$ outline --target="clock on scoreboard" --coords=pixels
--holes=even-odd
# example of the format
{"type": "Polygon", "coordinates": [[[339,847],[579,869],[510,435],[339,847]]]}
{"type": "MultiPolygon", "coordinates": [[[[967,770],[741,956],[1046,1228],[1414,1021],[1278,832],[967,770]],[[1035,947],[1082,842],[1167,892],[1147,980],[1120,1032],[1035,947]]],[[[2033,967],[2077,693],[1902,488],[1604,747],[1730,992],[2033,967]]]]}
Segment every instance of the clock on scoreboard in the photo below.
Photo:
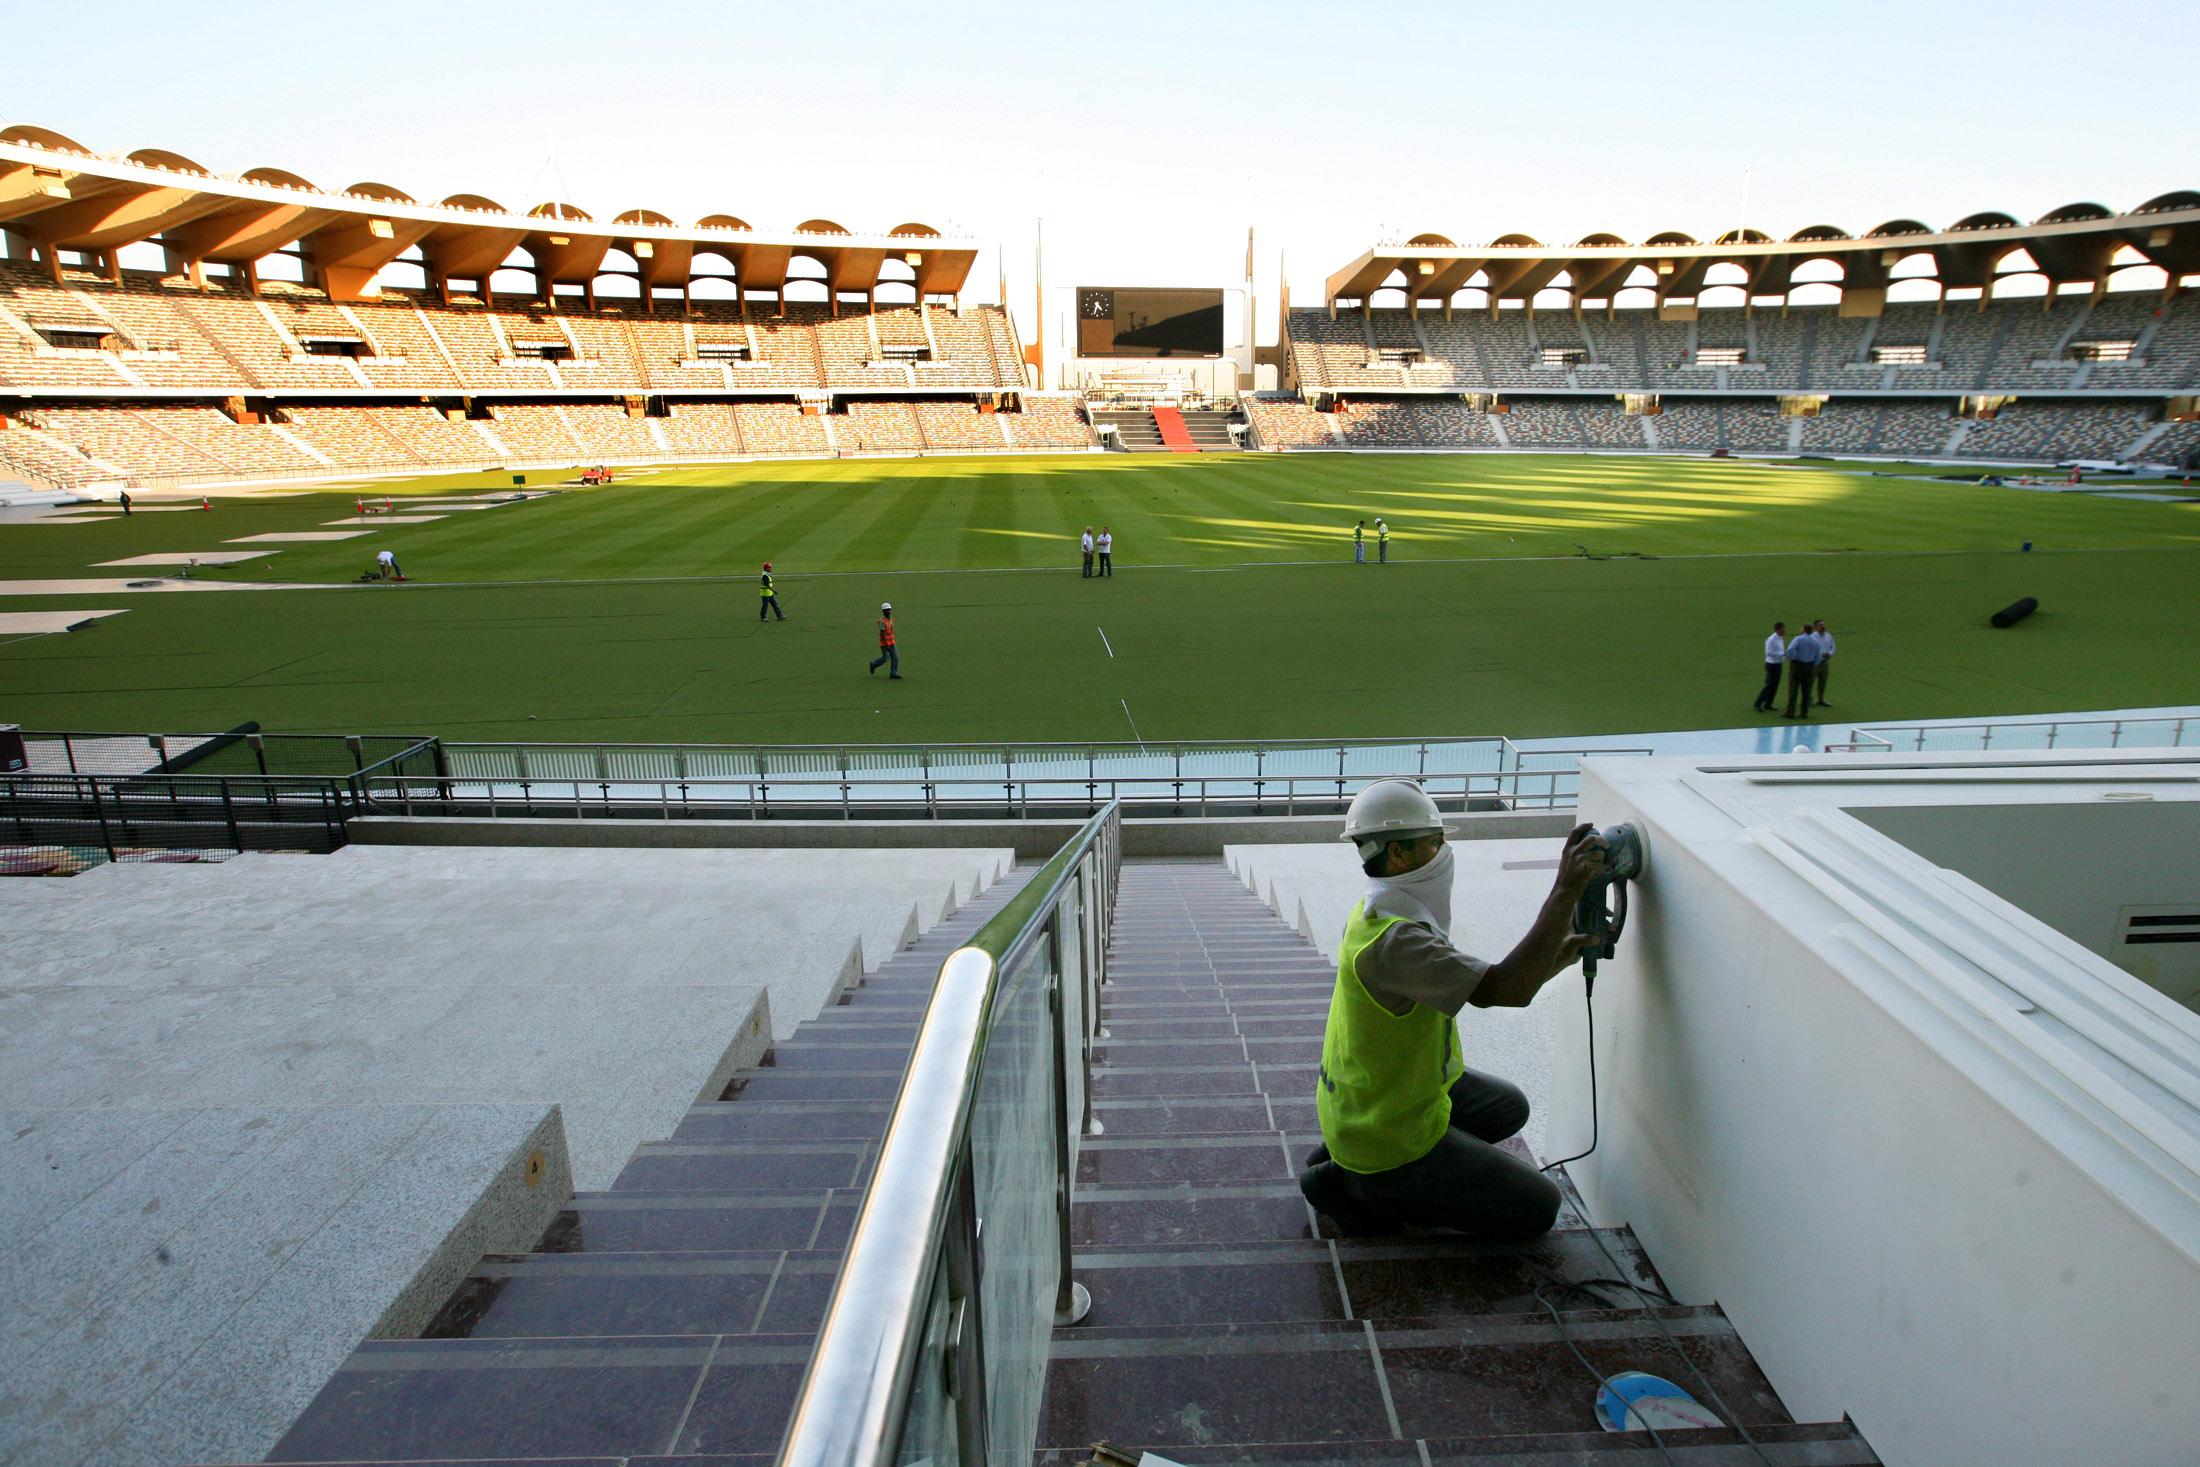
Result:
{"type": "Polygon", "coordinates": [[[1220,289],[1081,287],[1076,290],[1077,354],[1083,357],[1221,357],[1224,343],[1223,293],[1220,289]]]}

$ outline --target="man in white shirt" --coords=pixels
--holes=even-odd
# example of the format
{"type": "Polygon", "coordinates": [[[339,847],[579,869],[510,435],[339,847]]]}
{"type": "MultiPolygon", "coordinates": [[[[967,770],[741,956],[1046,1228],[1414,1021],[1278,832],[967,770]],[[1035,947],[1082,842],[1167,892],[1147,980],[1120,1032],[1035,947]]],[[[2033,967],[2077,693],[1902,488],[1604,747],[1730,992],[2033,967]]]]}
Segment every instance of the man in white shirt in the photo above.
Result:
{"type": "Polygon", "coordinates": [[[377,553],[377,560],[384,578],[390,580],[403,581],[405,578],[400,569],[392,551],[385,549],[377,553]]]}
{"type": "Polygon", "coordinates": [[[1789,681],[1785,712],[1785,717],[1807,719],[1810,715],[1819,661],[1819,644],[1810,629],[1812,623],[1807,619],[1787,646],[1789,681]]]}
{"type": "Polygon", "coordinates": [[[1762,689],[1752,707],[1757,711],[1771,713],[1773,700],[1777,693],[1786,658],[1785,629],[1784,622],[1774,622],[1772,634],[1764,642],[1764,679],[1762,689]]]}
{"type": "Polygon", "coordinates": [[[1088,525],[1083,531],[1081,538],[1082,578],[1091,578],[1094,573],[1095,540],[1092,528],[1088,525]]]}
{"type": "Polygon", "coordinates": [[[1816,683],[1817,701],[1821,708],[1827,707],[1825,693],[1830,673],[1830,664],[1835,651],[1835,641],[1824,620],[1820,619],[1814,623],[1813,634],[1819,646],[1820,659],[1817,665],[1816,683]]]}
{"type": "Polygon", "coordinates": [[[1113,537],[1107,526],[1103,526],[1096,540],[1099,568],[1097,574],[1103,577],[1112,578],[1112,553],[1113,537]]]}

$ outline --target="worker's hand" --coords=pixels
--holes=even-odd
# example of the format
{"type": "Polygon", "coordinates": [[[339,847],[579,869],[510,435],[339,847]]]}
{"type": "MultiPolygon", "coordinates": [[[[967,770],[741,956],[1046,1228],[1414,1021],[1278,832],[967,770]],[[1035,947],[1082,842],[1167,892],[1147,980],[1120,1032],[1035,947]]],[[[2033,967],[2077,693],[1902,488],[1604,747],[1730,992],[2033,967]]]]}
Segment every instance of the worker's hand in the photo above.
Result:
{"type": "Polygon", "coordinates": [[[1578,933],[1569,933],[1562,941],[1557,957],[1554,972],[1563,970],[1579,960],[1582,950],[1591,944],[1592,939],[1589,935],[1578,933]]]}
{"type": "Polygon", "coordinates": [[[1558,888],[1576,897],[1595,879],[1604,873],[1606,861],[1605,843],[1593,824],[1581,824],[1572,830],[1566,840],[1559,865],[1558,888]]]}

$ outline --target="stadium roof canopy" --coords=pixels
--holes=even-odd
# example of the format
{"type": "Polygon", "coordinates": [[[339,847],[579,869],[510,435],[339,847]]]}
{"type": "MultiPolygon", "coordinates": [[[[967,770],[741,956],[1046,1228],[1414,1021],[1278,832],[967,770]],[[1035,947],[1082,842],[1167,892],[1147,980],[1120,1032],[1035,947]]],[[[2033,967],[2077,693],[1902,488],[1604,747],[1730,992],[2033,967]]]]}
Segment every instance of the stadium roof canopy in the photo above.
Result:
{"type": "Polygon", "coordinates": [[[214,174],[178,154],[151,149],[105,158],[46,128],[17,126],[0,129],[0,228],[41,257],[59,280],[60,250],[93,254],[114,274],[116,250],[145,241],[166,249],[170,268],[199,276],[210,261],[252,273],[257,260],[294,245],[334,300],[354,300],[369,295],[377,272],[415,248],[431,281],[482,280],[523,249],[542,295],[561,284],[587,286],[606,273],[634,274],[644,290],[687,288],[698,256],[722,256],[743,291],[781,292],[797,256],[816,260],[833,295],[874,292],[890,259],[908,266],[918,297],[959,294],[975,259],[977,244],[915,222],[868,234],[817,218],[785,231],[762,230],[730,215],[713,215],[683,226],[652,210],[631,210],[604,224],[563,203],[541,203],[522,213],[468,193],[425,204],[388,185],[369,182],[329,191],[276,168],[255,168],[233,178],[214,174]],[[631,258],[634,270],[604,268],[613,249],[631,258]]]}
{"type": "Polygon", "coordinates": [[[1327,278],[1324,300],[1333,309],[1341,302],[1367,303],[1379,290],[1400,289],[1414,302],[1447,302],[1461,289],[1485,289],[1493,307],[1500,300],[1531,300],[1544,289],[1565,289],[1576,307],[1586,300],[1609,300],[1632,282],[1655,291],[1660,304],[1696,298],[1713,266],[1740,266],[1750,297],[1784,295],[1797,284],[1796,273],[1807,262],[1827,260],[1840,267],[1844,295],[1881,298],[1905,260],[1928,255],[1942,289],[1990,287],[2006,257],[2021,249],[2052,284],[2097,283],[2133,262],[2117,258],[2125,246],[2176,279],[2200,272],[2200,191],[2165,194],[2122,214],[2091,203],[2067,205],[2028,225],[2002,213],[1974,214],[1940,231],[1913,220],[1894,220],[1860,234],[1820,224],[1778,241],[1754,230],[1735,230],[1707,243],[1673,231],[1636,243],[1596,233],[1569,246],[1552,246],[1520,234],[1507,235],[1490,244],[1463,247],[1436,233],[1375,247],[1327,278]]]}

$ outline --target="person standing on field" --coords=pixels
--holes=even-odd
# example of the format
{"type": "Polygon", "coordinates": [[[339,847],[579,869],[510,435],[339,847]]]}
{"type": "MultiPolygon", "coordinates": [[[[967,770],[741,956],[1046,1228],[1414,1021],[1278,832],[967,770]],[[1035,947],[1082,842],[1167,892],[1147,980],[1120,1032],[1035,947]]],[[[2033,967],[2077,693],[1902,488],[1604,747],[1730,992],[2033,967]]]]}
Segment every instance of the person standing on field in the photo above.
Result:
{"type": "Polygon", "coordinates": [[[1113,537],[1108,527],[1103,525],[1096,541],[1098,556],[1098,576],[1112,579],[1112,557],[1113,537]]]}
{"type": "Polygon", "coordinates": [[[1830,676],[1830,666],[1835,650],[1835,641],[1824,620],[1820,619],[1814,624],[1813,635],[1818,644],[1820,657],[1817,665],[1816,684],[1817,702],[1821,709],[1831,706],[1826,702],[1825,692],[1830,676]]]}
{"type": "Polygon", "coordinates": [[[891,604],[887,602],[881,605],[878,623],[879,656],[869,664],[869,670],[873,675],[881,665],[890,665],[890,679],[900,680],[896,635],[891,604]]]}
{"type": "Polygon", "coordinates": [[[1095,539],[1091,526],[1086,526],[1083,531],[1081,538],[1082,570],[1082,578],[1093,578],[1094,572],[1095,539]]]}
{"type": "Polygon", "coordinates": [[[767,613],[775,615],[780,622],[786,619],[777,599],[771,563],[764,562],[760,577],[760,600],[759,621],[765,621],[767,613]]]}
{"type": "Polygon", "coordinates": [[[1788,642],[1787,650],[1789,681],[1785,712],[1787,718],[1805,718],[1809,716],[1820,656],[1817,640],[1810,630],[1811,623],[1807,619],[1795,637],[1788,642]],[[1800,698],[1800,712],[1796,706],[1800,698]]]}
{"type": "Polygon", "coordinates": [[[1777,695],[1786,660],[1785,622],[1775,622],[1771,633],[1764,642],[1764,678],[1761,690],[1753,704],[1755,710],[1767,713],[1772,711],[1773,698],[1777,695]]]}
{"type": "Polygon", "coordinates": [[[1386,520],[1379,516],[1374,520],[1378,539],[1378,563],[1387,563],[1388,557],[1388,549],[1389,531],[1386,520]]]}
{"type": "Polygon", "coordinates": [[[1353,533],[1354,549],[1354,564],[1365,564],[1365,545],[1364,545],[1366,522],[1362,520],[1357,522],[1353,533]]]}

